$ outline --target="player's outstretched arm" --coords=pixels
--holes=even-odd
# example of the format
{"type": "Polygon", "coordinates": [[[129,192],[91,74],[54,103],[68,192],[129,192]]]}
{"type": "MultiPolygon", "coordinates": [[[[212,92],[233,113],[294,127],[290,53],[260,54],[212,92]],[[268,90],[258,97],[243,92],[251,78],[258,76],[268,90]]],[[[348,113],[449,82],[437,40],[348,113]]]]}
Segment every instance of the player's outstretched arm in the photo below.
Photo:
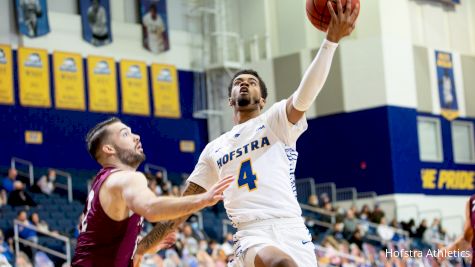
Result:
{"type": "Polygon", "coordinates": [[[334,53],[340,40],[351,33],[355,27],[356,19],[359,12],[359,3],[352,8],[351,1],[347,1],[347,4],[343,10],[341,0],[337,0],[338,16],[334,11],[330,1],[328,1],[328,7],[332,16],[329,26],[326,39],[322,44],[315,58],[307,69],[296,92],[287,100],[287,113],[288,121],[295,124],[301,119],[305,111],[308,110],[315,100],[318,94],[321,90],[327,78],[331,65],[334,53]]]}
{"type": "MultiPolygon", "coordinates": [[[[186,214],[186,215],[174,220],[162,222],[158,222],[154,227],[139,243],[136,251],[136,255],[142,255],[148,252],[155,252],[157,247],[164,238],[172,232],[176,230],[179,226],[189,218],[191,214],[186,214]]],[[[192,182],[189,182],[184,192],[183,191],[183,196],[187,196],[205,193],[206,191],[204,188],[192,182]]]]}
{"type": "Polygon", "coordinates": [[[465,221],[464,228],[462,235],[457,238],[454,242],[442,250],[444,253],[439,253],[437,258],[439,262],[444,261],[447,255],[448,254],[444,251],[459,251],[463,250],[470,249],[471,243],[472,238],[473,240],[474,234],[474,233],[470,223],[470,198],[467,202],[465,211],[466,217],[465,221]]]}
{"type": "Polygon", "coordinates": [[[135,179],[128,179],[129,182],[123,183],[122,190],[122,195],[129,209],[144,217],[149,221],[152,222],[175,219],[197,211],[205,207],[214,205],[223,198],[222,193],[230,184],[235,179],[232,177],[228,177],[215,184],[208,192],[197,195],[181,197],[156,197],[154,193],[147,187],[147,183],[145,177],[140,173],[135,173],[135,179]]]}

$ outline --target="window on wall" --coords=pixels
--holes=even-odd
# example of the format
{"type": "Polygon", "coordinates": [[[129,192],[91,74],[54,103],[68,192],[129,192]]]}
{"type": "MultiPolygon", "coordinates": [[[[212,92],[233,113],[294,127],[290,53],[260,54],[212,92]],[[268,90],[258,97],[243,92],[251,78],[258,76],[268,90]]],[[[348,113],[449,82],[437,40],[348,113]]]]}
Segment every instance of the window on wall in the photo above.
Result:
{"type": "Polygon", "coordinates": [[[474,133],[473,124],[470,122],[457,121],[453,121],[451,125],[452,140],[453,148],[454,161],[457,163],[475,163],[475,156],[474,133]]]}
{"type": "Polygon", "coordinates": [[[443,156],[442,143],[440,122],[438,118],[426,117],[417,117],[418,127],[418,135],[420,159],[420,161],[437,162],[443,162],[443,156]]]}

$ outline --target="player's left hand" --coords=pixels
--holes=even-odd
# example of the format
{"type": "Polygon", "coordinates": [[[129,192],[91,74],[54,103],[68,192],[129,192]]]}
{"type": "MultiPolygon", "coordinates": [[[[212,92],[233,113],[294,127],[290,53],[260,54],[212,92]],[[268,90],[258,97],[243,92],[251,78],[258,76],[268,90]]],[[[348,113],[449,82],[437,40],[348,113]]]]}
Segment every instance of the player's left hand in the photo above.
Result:
{"type": "Polygon", "coordinates": [[[338,15],[335,11],[332,6],[331,1],[327,1],[327,5],[329,10],[332,17],[328,29],[327,36],[327,40],[336,43],[338,43],[340,39],[351,34],[355,27],[357,18],[359,13],[360,7],[359,3],[352,7],[352,0],[346,0],[345,10],[342,5],[341,0],[337,0],[337,7],[338,15]]]}

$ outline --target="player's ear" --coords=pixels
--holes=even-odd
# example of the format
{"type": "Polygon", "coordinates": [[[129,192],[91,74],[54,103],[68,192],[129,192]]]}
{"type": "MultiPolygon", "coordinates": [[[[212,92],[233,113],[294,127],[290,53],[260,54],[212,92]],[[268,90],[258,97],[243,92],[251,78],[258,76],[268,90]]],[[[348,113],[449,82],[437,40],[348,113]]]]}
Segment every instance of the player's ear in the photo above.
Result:
{"type": "Polygon", "coordinates": [[[235,104],[235,102],[233,98],[231,97],[229,97],[228,100],[229,106],[234,106],[235,104]]]}
{"type": "Polygon", "coordinates": [[[113,146],[109,144],[106,144],[102,146],[102,151],[107,155],[115,154],[116,152],[116,151],[113,146]]]}
{"type": "Polygon", "coordinates": [[[266,99],[261,97],[260,100],[259,104],[261,111],[263,109],[266,103],[266,99]]]}

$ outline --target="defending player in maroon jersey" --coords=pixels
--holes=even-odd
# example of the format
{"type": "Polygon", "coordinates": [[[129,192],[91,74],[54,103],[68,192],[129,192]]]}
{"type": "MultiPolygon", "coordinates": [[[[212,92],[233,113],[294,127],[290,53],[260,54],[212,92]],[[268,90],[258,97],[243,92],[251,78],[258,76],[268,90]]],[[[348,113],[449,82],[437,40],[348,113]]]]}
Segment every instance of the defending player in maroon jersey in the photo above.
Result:
{"type": "Polygon", "coordinates": [[[234,179],[230,176],[217,184],[208,192],[199,195],[180,197],[158,197],[148,188],[145,176],[141,173],[136,171],[138,167],[146,158],[138,135],[132,133],[130,128],[116,118],[112,118],[96,125],[88,134],[86,139],[89,153],[102,167],[93,182],[84,211],[84,217],[80,227],[80,233],[72,264],[72,266],[108,266],[125,267],[132,266],[138,235],[141,229],[143,218],[153,222],[178,218],[215,204],[222,199],[222,193],[234,179]]]}

